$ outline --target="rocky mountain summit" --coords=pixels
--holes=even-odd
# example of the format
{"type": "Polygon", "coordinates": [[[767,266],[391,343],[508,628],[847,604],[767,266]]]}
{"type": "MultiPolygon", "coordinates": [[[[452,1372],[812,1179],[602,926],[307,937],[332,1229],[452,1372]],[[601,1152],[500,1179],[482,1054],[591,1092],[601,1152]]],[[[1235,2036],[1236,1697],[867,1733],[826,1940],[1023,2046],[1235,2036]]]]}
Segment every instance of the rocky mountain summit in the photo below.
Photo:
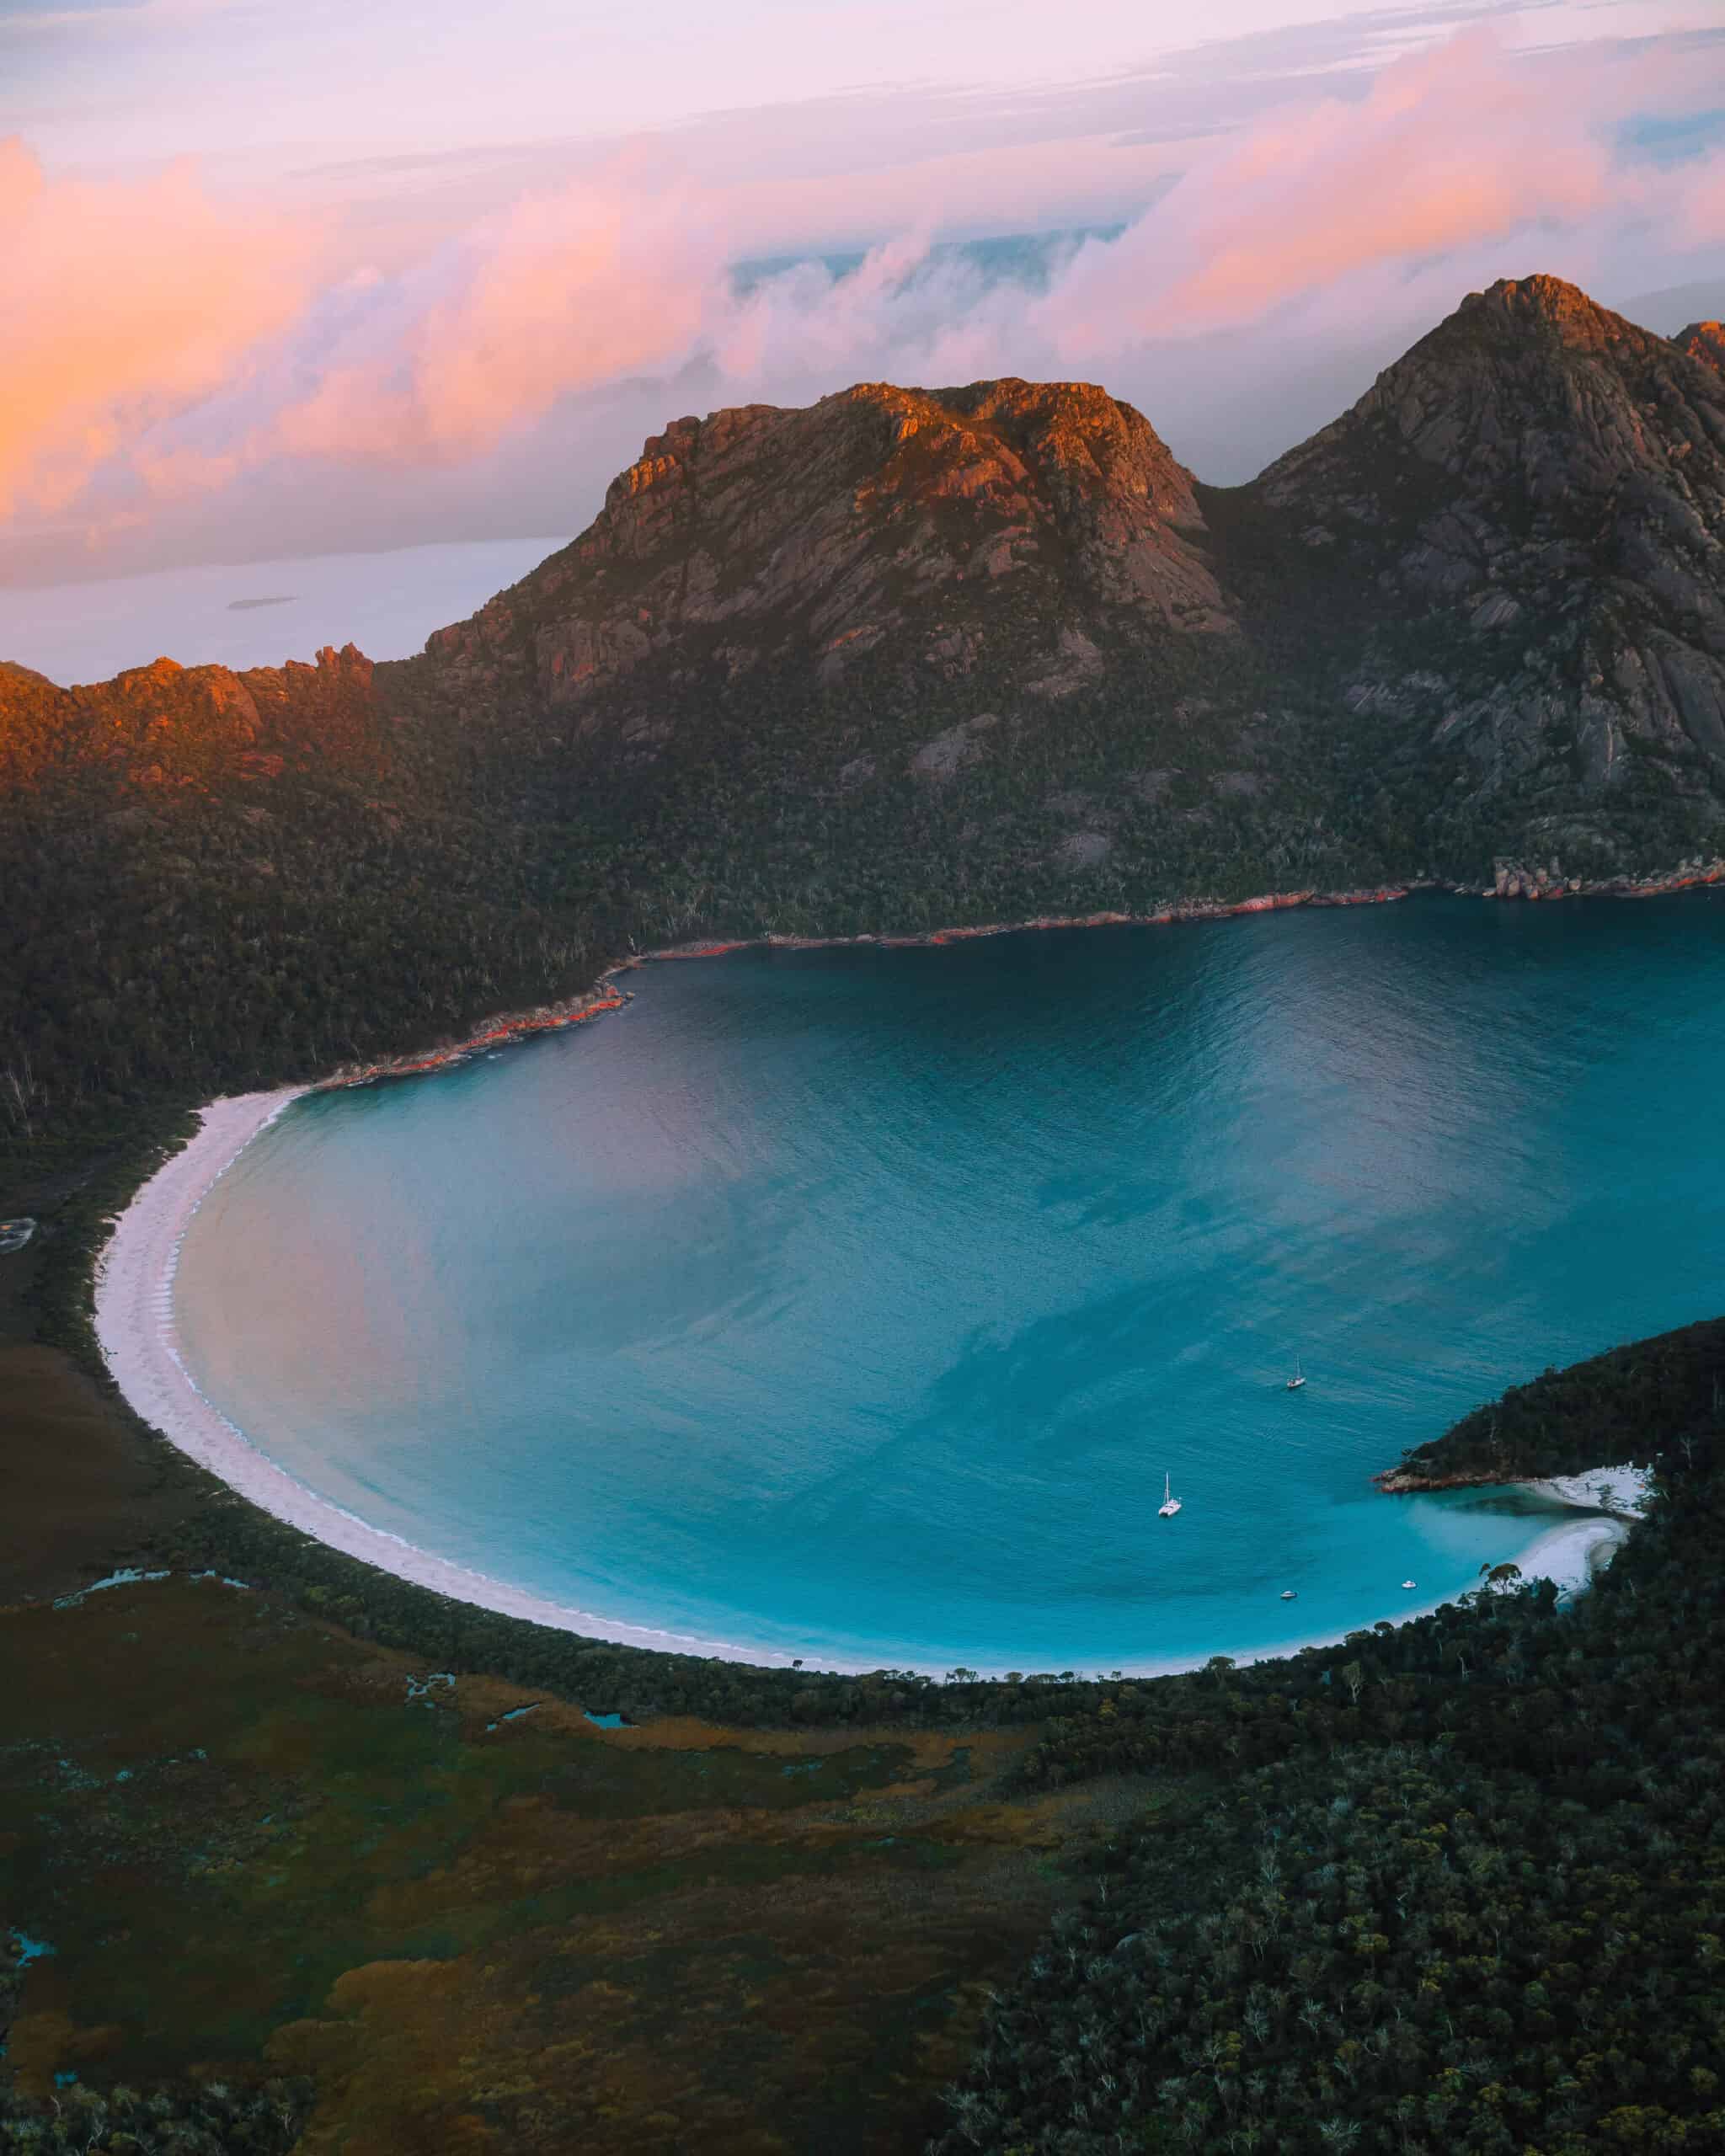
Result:
{"type": "Polygon", "coordinates": [[[453,696],[514,698],[554,725],[633,756],[673,755],[692,707],[802,700],[847,752],[809,783],[970,772],[1002,756],[1038,757],[1058,779],[1060,729],[1111,738],[1105,771],[1070,775],[1096,813],[1080,817],[1092,865],[1115,858],[1114,822],[1149,784],[1188,818],[1269,787],[1300,808],[1316,762],[1365,754],[1418,808],[1388,819],[1407,869],[1434,862],[1469,874],[1488,851],[1561,852],[1580,872],[1629,866],[1665,841],[1707,839],[1725,798],[1725,389],[1717,331],[1699,324],[1674,341],[1641,329],[1554,278],[1532,276],[1471,296],[1337,421],[1242,489],[1195,483],[1138,413],[1090,385],[1003,382],[928,392],[864,384],[798,412],[758,406],[676,422],[614,483],[601,515],[574,544],[427,649],[453,696]],[[1172,782],[1205,772],[1204,799],[1172,782]]]}
{"type": "Polygon", "coordinates": [[[107,777],[147,788],[280,776],[290,766],[326,770],[334,763],[382,771],[385,760],[377,734],[372,664],[350,643],[339,653],[326,646],[312,666],[290,660],[285,666],[237,672],[216,664],[186,668],[164,657],[93,686],[63,689],[25,668],[0,663],[0,790],[38,788],[59,772],[107,777]]]}
{"type": "Polygon", "coordinates": [[[1614,798],[1654,767],[1674,792],[1701,804],[1717,802],[1725,769],[1725,380],[1699,331],[1673,342],[1638,328],[1556,279],[1534,277],[1476,294],[1383,376],[1350,413],[1268,469],[1252,490],[1371,595],[1376,617],[1360,622],[1346,695],[1354,709],[1378,712],[1404,734],[1463,748],[1472,798],[1549,793],[1553,834],[1570,825],[1599,848],[1612,846],[1614,798]]]}
{"type": "Polygon", "coordinates": [[[1721,372],[1725,372],[1725,326],[1715,319],[1694,322],[1679,332],[1673,340],[1686,355],[1721,372]]]}
{"type": "Polygon", "coordinates": [[[315,753],[464,766],[479,784],[565,805],[625,791],[663,808],[715,759],[749,766],[774,736],[775,781],[854,825],[861,802],[920,781],[973,797],[969,854],[1007,819],[1026,843],[1024,771],[1037,770],[1040,857],[1137,887],[1170,856],[1170,831],[1266,821],[1243,804],[1275,803],[1282,865],[1319,871],[1351,824],[1375,824],[1370,868],[1477,875],[1491,858],[1561,857],[1566,876],[1661,865],[1717,839],[1725,790],[1725,350],[1717,323],[1658,337],[1538,275],[1470,296],[1343,416],[1243,488],[1207,488],[1181,466],[1142,415],[1092,385],[1005,381],[930,391],[863,383],[799,410],[756,405],[674,421],[617,480],[582,536],[407,664],[371,670],[357,654],[244,675],[158,664],[73,693],[7,675],[0,765],[23,778],[39,752],[143,773],[263,769],[315,753]]]}
{"type": "Polygon", "coordinates": [[[430,655],[482,679],[527,685],[549,710],[593,715],[652,659],[670,659],[669,680],[691,688],[793,666],[819,691],[837,691],[877,651],[912,680],[948,680],[977,671],[1007,618],[1042,634],[1013,638],[1022,688],[1055,696],[1099,671],[1098,637],[1232,627],[1210,561],[1193,481],[1139,413],[1091,385],[1007,381],[930,392],[863,383],[801,410],[754,406],[676,420],[611,486],[602,513],[578,540],[473,619],[431,638],[430,655]]]}
{"type": "Polygon", "coordinates": [[[1706,878],[1725,849],[1725,387],[1717,324],[1656,337],[1552,278],[1530,277],[1471,296],[1332,424],[1244,488],[1210,488],[1183,468],[1141,414],[1092,385],[1006,381],[931,391],[864,383],[795,411],[757,405],[677,420],[649,441],[582,536],[411,660],[373,667],[352,648],[277,670],[153,664],[76,690],[0,666],[0,870],[9,894],[10,964],[0,963],[0,1035],[29,1045],[28,1125],[180,1085],[256,1083],[449,1038],[489,1011],[573,994],[622,951],[702,936],[907,933],[1029,917],[1186,914],[1268,895],[1372,890],[1424,879],[1532,898],[1706,878]],[[147,1017],[116,1042],[118,1000],[147,1017]]]}

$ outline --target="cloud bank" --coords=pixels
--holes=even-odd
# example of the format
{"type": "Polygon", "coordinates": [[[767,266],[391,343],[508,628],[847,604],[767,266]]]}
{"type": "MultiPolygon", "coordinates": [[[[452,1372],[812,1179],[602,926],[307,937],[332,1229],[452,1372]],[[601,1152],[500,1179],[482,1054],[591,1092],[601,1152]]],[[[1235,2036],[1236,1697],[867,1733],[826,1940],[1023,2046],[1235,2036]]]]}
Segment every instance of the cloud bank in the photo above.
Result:
{"type": "Polygon", "coordinates": [[[190,165],[179,165],[140,183],[49,182],[29,149],[16,138],[0,141],[0,264],[4,269],[7,326],[0,342],[0,516],[23,508],[58,510],[75,503],[104,464],[149,458],[154,431],[243,375],[251,355],[299,317],[309,295],[307,237],[286,218],[247,216],[218,205],[203,191],[190,165]]]}
{"type": "MultiPolygon", "coordinates": [[[[514,200],[387,268],[341,263],[327,211],[243,209],[212,198],[184,166],[129,185],[47,179],[22,143],[0,144],[0,245],[19,333],[0,347],[0,511],[11,516],[8,571],[62,572],[75,553],[108,566],[577,526],[642,437],[677,412],[759,399],[800,402],[865,377],[937,383],[1003,373],[1095,378],[1135,401],[1204,477],[1239,480],[1324,419],[1467,290],[1497,275],[1552,269],[1610,296],[1694,277],[1725,262],[1725,155],[1661,159],[1638,147],[1632,121],[1706,109],[1725,54],[1718,40],[1521,55],[1472,29],[1348,86],[1287,100],[1189,154],[1177,178],[1119,233],[1037,253],[1033,275],[932,244],[932,227],[891,238],[843,275],[809,259],[740,282],[729,266],[774,225],[761,184],[698,187],[643,152],[514,200]]],[[[793,229],[798,205],[788,190],[776,216],[793,229]]]]}

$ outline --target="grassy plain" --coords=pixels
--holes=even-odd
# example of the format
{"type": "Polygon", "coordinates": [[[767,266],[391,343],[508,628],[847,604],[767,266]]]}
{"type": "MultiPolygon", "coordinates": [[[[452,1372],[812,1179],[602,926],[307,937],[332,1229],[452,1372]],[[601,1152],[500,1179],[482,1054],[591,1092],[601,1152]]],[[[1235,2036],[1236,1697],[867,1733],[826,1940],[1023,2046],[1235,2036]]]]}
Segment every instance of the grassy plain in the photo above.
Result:
{"type": "Polygon", "coordinates": [[[991,1984],[1009,1979],[1081,1883],[1078,1853],[1144,1801],[1136,1776],[1033,1796],[1003,1786],[1040,1728],[740,1731],[670,1716],[615,1731],[588,1720],[612,1700],[569,1700],[475,1674],[446,1679],[424,1662],[359,1640],[280,1594],[177,1575],[66,1598],[164,1531],[198,1498],[197,1483],[70,1358],[31,1337],[29,1287],[41,1253],[23,1252],[0,1285],[0,1921],[50,1948],[24,1967],[0,2071],[20,2093],[49,2099],[72,2076],[101,2089],[310,2077],[318,2090],[301,2148],[352,2156],[468,2150],[709,2152],[717,2156],[905,2149],[940,2127],[937,2088],[963,2070],[991,1984]]]}
{"type": "Polygon", "coordinates": [[[749,2152],[904,2149],[936,2123],[930,2092],[963,2066],[987,1982],[1015,1968],[1076,1884],[1060,1857],[1092,1825],[1116,1821],[1141,1785],[1012,1801],[997,1785],[1033,1733],[735,1732],[682,1720],[602,1731],[576,1706],[482,1678],[451,1679],[219,1579],[171,1579],[103,1588],[70,1607],[16,1606],[0,1616],[0,1659],[10,1673],[0,1765],[0,1829],[12,1920],[54,1950],[28,1967],[8,2061],[24,2090],[45,2095],[68,2071],[102,2082],[309,2073],[320,2090],[303,2148],[350,2155],[469,2148],[749,2152]]]}

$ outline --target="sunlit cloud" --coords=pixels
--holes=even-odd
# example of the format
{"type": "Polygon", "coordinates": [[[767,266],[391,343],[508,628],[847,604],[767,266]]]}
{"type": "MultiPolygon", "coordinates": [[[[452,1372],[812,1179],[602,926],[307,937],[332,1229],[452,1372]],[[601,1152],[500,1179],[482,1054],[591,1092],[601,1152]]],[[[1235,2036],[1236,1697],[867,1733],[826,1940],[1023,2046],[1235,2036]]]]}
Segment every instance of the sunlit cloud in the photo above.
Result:
{"type": "Polygon", "coordinates": [[[7,328],[0,341],[0,515],[21,506],[54,510],[74,504],[104,464],[150,455],[153,430],[232,382],[262,342],[297,318],[306,303],[310,255],[304,236],[286,219],[238,216],[211,201],[187,164],[136,183],[49,180],[28,148],[14,137],[0,142],[0,259],[6,278],[7,328]]]}
{"type": "Polygon", "coordinates": [[[568,526],[585,520],[606,478],[670,415],[745,400],[802,402],[863,378],[937,384],[1004,373],[1096,378],[1140,404],[1204,476],[1239,479],[1324,419],[1463,292],[1496,276],[1548,269],[1620,294],[1696,275],[1725,244],[1725,152],[1672,158],[1640,148],[1636,124],[1704,110],[1725,46],[1711,40],[1521,52],[1478,26],[1343,80],[1278,76],[1274,98],[1227,131],[1168,147],[1101,139],[1072,151],[1062,183],[1045,140],[810,179],[744,173],[718,185],[646,143],[537,183],[508,155],[514,192],[448,230],[358,253],[338,195],[213,196],[188,166],[104,184],[47,177],[20,142],[0,148],[0,227],[18,328],[0,350],[0,511],[50,551],[77,537],[129,560],[150,531],[209,552],[354,543],[360,517],[366,541],[568,526]],[[1139,208],[1112,234],[1045,248],[1032,278],[936,243],[968,205],[1102,203],[1125,157],[1139,208]],[[805,243],[841,195],[857,227],[891,233],[843,273],[809,259],[740,280],[737,260],[805,243]]]}
{"type": "Polygon", "coordinates": [[[528,196],[399,286],[379,291],[332,355],[314,391],[282,410],[264,441],[288,453],[388,463],[457,461],[481,455],[565,396],[643,371],[661,374],[686,360],[724,286],[712,235],[702,232],[696,204],[676,193],[631,184],[627,168],[547,196],[528,196]]]}
{"type": "Polygon", "coordinates": [[[1589,135],[1587,108],[1554,99],[1541,77],[1482,29],[1386,67],[1362,101],[1324,99],[1287,117],[1276,116],[1193,166],[1163,205],[1111,246],[1087,246],[1047,306],[1060,349],[1075,358],[1115,355],[1135,340],[1190,336],[1263,318],[1288,301],[1343,282],[1365,269],[1451,255],[1482,240],[1577,225],[1606,205],[1612,180],[1607,150],[1589,135]]]}

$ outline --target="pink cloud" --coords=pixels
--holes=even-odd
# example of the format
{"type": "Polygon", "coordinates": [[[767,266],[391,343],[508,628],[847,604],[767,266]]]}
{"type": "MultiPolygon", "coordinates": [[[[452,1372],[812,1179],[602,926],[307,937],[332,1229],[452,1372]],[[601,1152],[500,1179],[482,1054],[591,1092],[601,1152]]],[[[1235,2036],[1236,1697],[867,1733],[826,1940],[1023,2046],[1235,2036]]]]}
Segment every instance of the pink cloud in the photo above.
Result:
{"type": "Polygon", "coordinates": [[[1286,302],[1389,262],[1410,264],[1535,227],[1570,226],[1599,211],[1610,201],[1610,161],[1588,130],[1586,104],[1554,92],[1550,75],[1511,56],[1489,32],[1476,31],[1388,66],[1357,103],[1331,98],[1286,116],[1274,115],[1242,141],[1223,147],[1188,169],[1166,201],[1112,247],[1089,246],[1044,309],[1058,349],[1076,360],[1119,350],[1134,341],[1194,335],[1261,318],[1286,302]]]}
{"type": "Polygon", "coordinates": [[[215,205],[184,163],[136,183],[50,180],[19,139],[0,140],[0,259],[6,269],[7,330],[0,343],[0,515],[22,506],[53,510],[77,500],[92,473],[136,442],[152,424],[230,383],[255,346],[297,316],[306,298],[311,253],[307,235],[282,217],[247,217],[215,205]]]}
{"type": "Polygon", "coordinates": [[[430,265],[382,291],[348,343],[366,348],[357,356],[339,350],[311,393],[287,405],[254,447],[295,455],[382,463],[453,462],[482,455],[564,398],[640,373],[673,371],[692,350],[721,290],[719,257],[690,205],[676,193],[628,186],[626,171],[523,199],[430,265]]]}
{"type": "Polygon", "coordinates": [[[1680,208],[1679,238],[1691,247],[1710,247],[1725,241],[1725,152],[1716,152],[1701,163],[1690,175],[1680,208]]]}
{"type": "MultiPolygon", "coordinates": [[[[1194,149],[1183,176],[1114,240],[1076,247],[1039,295],[930,249],[927,235],[950,210],[928,163],[929,199],[910,203],[902,168],[843,177],[861,221],[889,209],[909,227],[841,279],[810,262],[734,290],[727,264],[814,216],[806,187],[778,193],[763,179],[697,189],[638,152],[375,264],[315,275],[313,246],[333,259],[330,211],[272,219],[214,201],[184,168],[127,186],[47,182],[20,144],[0,145],[0,250],[7,257],[14,329],[0,350],[0,514],[61,510],[135,549],[141,529],[209,531],[201,557],[223,550],[222,531],[350,545],[355,517],[390,539],[462,530],[558,529],[580,518],[644,434],[676,411],[761,398],[799,403],[863,377],[936,383],[1001,374],[1089,374],[1144,405],[1179,451],[1218,477],[1242,477],[1363,388],[1372,371],[1475,285],[1540,268],[1630,292],[1696,275],[1694,250],[1725,243],[1725,159],[1637,163],[1611,146],[1626,116],[1695,104],[1698,83],[1679,54],[1514,53],[1477,32],[1388,65],[1353,99],[1316,94],[1194,149]]],[[[1041,144],[1027,168],[1053,189],[1041,144]]]]}

